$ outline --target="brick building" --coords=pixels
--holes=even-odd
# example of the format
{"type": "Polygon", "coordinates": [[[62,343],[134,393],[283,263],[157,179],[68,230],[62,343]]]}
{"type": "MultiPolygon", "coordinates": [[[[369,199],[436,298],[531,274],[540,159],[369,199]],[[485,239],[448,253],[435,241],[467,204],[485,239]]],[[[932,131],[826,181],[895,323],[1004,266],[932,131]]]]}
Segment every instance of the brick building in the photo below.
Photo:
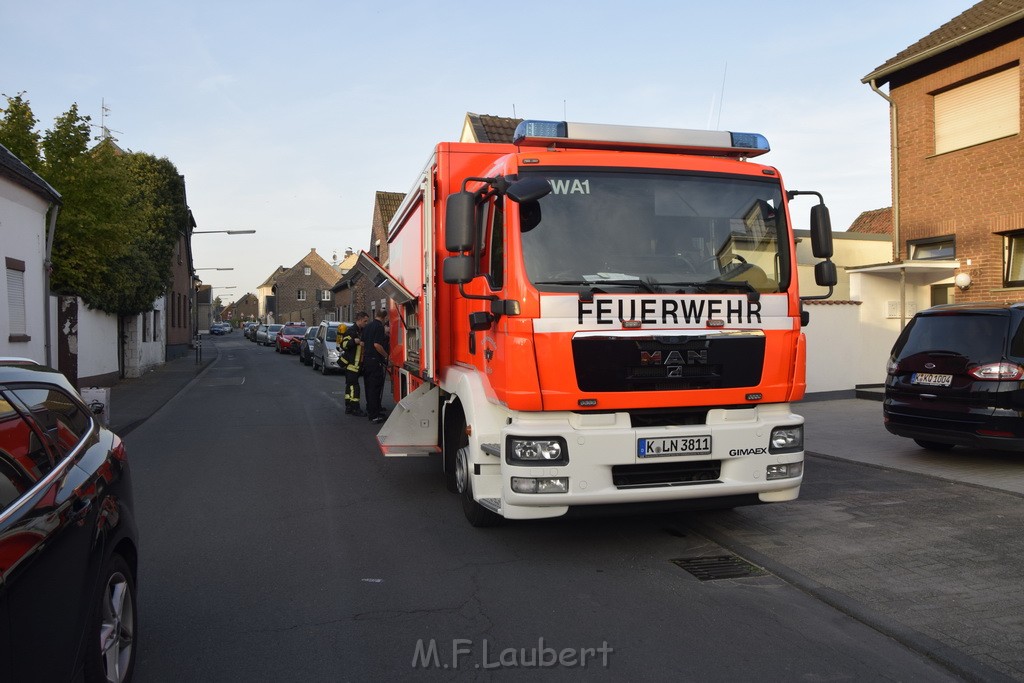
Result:
{"type": "Polygon", "coordinates": [[[862,80],[889,101],[893,143],[893,195],[892,224],[894,263],[861,269],[861,273],[902,278],[901,284],[918,309],[946,301],[1024,300],[1024,140],[1021,136],[1021,62],[1024,57],[1024,0],[983,0],[882,64],[862,80]],[[888,84],[888,95],[879,89],[888,84]]]}
{"type": "Polygon", "coordinates": [[[259,301],[256,295],[252,293],[247,293],[232,304],[232,308],[234,315],[233,319],[239,321],[249,321],[258,319],[259,309],[259,301]]]}
{"type": "Polygon", "coordinates": [[[275,322],[304,321],[309,325],[314,325],[327,318],[329,313],[333,313],[334,308],[332,288],[339,278],[338,272],[312,248],[309,253],[293,266],[277,275],[273,288],[273,292],[276,309],[274,316],[275,322]]]}
{"type": "MultiPolygon", "coordinates": [[[[333,287],[334,304],[339,320],[352,321],[356,312],[365,311],[372,316],[374,311],[387,304],[387,298],[377,290],[356,269],[350,269],[333,287]]],[[[404,193],[378,191],[375,195],[370,241],[369,255],[382,264],[387,264],[389,258],[387,232],[387,225],[398,209],[404,197],[404,193]]]]}

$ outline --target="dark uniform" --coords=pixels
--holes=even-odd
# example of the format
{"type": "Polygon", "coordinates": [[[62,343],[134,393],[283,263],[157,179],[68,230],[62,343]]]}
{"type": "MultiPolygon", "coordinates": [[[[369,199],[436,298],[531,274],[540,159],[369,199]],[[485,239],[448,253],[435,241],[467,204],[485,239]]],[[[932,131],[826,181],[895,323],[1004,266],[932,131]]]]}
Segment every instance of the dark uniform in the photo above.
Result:
{"type": "Polygon", "coordinates": [[[345,403],[345,413],[361,417],[367,414],[360,409],[360,390],[359,379],[363,355],[363,345],[359,344],[360,330],[356,324],[348,326],[339,326],[337,342],[346,382],[345,403]]]}
{"type": "Polygon", "coordinates": [[[382,406],[382,397],[385,380],[385,370],[387,363],[387,338],[383,321],[375,317],[363,330],[361,335],[365,346],[364,379],[366,394],[367,413],[370,420],[378,423],[384,421],[384,412],[382,406]],[[379,344],[385,351],[383,355],[377,350],[375,344],[379,344]]]}

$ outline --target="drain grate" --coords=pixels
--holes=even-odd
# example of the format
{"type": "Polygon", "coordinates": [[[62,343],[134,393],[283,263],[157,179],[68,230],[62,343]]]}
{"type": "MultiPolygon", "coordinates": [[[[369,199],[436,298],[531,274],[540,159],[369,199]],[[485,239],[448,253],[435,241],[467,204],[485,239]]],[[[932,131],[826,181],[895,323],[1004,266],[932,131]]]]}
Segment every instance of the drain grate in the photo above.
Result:
{"type": "Polygon", "coordinates": [[[768,574],[764,570],[734,555],[717,556],[675,559],[671,561],[694,576],[701,581],[742,578],[760,576],[768,574]]]}

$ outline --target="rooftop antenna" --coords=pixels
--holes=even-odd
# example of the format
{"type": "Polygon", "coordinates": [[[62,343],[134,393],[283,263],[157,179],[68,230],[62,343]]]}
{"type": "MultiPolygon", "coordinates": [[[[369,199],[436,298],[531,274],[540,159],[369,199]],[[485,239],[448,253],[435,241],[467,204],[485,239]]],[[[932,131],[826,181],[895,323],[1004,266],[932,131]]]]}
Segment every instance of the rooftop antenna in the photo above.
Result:
{"type": "Polygon", "coordinates": [[[718,117],[716,123],[716,129],[720,129],[720,123],[722,111],[724,104],[724,95],[726,80],[727,73],[728,63],[726,62],[724,67],[720,98],[719,99],[719,106],[718,117]]]}
{"type": "Polygon", "coordinates": [[[563,99],[563,120],[568,120],[567,113],[566,99],[563,99]]]}
{"type": "Polygon", "coordinates": [[[106,141],[117,142],[117,138],[115,138],[110,134],[113,133],[123,134],[122,131],[113,130],[107,127],[106,122],[107,113],[111,110],[105,104],[105,99],[101,99],[101,125],[89,124],[100,129],[101,134],[99,140],[106,141]]]}

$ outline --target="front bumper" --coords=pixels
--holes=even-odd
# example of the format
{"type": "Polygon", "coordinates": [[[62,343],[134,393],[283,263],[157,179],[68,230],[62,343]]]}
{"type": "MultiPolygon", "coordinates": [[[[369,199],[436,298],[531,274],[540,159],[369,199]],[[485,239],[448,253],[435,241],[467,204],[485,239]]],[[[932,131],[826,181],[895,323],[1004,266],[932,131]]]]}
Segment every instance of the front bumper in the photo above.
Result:
{"type": "Polygon", "coordinates": [[[562,515],[572,506],[657,503],[664,501],[747,498],[753,502],[775,502],[796,499],[802,482],[803,450],[772,454],[769,442],[773,427],[803,425],[803,418],[791,412],[787,403],[732,409],[711,409],[704,424],[637,428],[631,426],[629,414],[534,413],[518,415],[501,433],[501,443],[481,450],[492,454],[479,461],[481,478],[473,484],[481,503],[510,518],[534,518],[562,515]],[[557,466],[510,464],[505,445],[508,436],[562,437],[567,445],[568,463],[557,466]],[[713,452],[706,455],[639,457],[638,438],[683,438],[711,435],[713,452]],[[516,493],[511,486],[511,477],[568,478],[567,493],[516,493]],[[799,476],[768,480],[769,466],[801,463],[799,476]]]}

